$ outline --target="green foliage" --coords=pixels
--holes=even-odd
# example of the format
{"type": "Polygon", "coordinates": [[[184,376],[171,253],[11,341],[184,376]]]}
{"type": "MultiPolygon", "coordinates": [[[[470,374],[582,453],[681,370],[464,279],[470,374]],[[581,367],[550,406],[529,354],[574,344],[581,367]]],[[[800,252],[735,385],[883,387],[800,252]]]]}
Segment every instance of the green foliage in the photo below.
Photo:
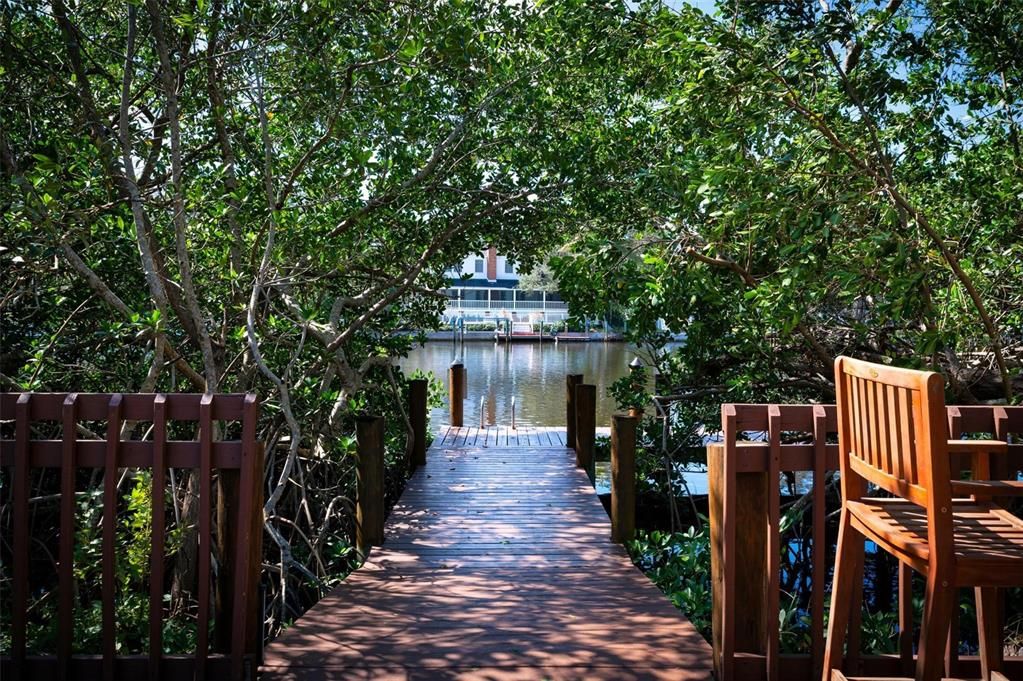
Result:
{"type": "Polygon", "coordinates": [[[492,322],[466,322],[463,329],[468,332],[470,331],[495,332],[498,328],[496,321],[492,322]]]}
{"type": "Polygon", "coordinates": [[[120,555],[124,562],[118,562],[128,579],[142,582],[149,571],[152,535],[152,475],[150,471],[142,471],[135,479],[135,483],[128,496],[126,513],[128,521],[120,526],[121,534],[119,538],[126,551],[120,555]]]}
{"type": "Polygon", "coordinates": [[[688,531],[673,534],[659,531],[638,531],[636,540],[628,543],[627,547],[633,560],[688,618],[707,640],[711,639],[711,591],[709,531],[705,528],[699,531],[691,527],[688,531]]]}
{"type": "MultiPolygon", "coordinates": [[[[117,623],[115,646],[120,654],[143,654],[149,650],[149,592],[152,498],[152,480],[149,472],[141,472],[124,481],[128,488],[116,517],[115,548],[115,619],[117,623]]],[[[72,646],[75,654],[95,654],[101,650],[102,639],[103,497],[100,489],[79,495],[75,517],[74,571],[75,609],[72,646]]],[[[54,576],[30,575],[31,584],[46,586],[32,589],[28,611],[27,643],[29,650],[42,654],[52,654],[58,639],[57,601],[49,583],[40,580],[54,576]]],[[[163,651],[167,654],[183,654],[194,650],[196,639],[195,620],[184,608],[170,608],[163,626],[163,651]]],[[[167,554],[172,558],[181,547],[182,528],[172,525],[167,537],[167,554]]],[[[55,550],[55,534],[35,537],[41,546],[52,545],[47,550],[47,557],[55,550]]],[[[40,521],[51,516],[51,510],[42,505],[37,512],[40,521]]],[[[0,641],[0,648],[10,650],[10,637],[5,635],[0,641]]],[[[0,569],[5,581],[10,579],[10,566],[5,564],[0,569]]],[[[4,620],[9,618],[10,601],[4,600],[4,620]]]]}
{"type": "Polygon", "coordinates": [[[518,287],[523,290],[553,292],[558,292],[558,284],[553,270],[550,265],[549,260],[545,260],[526,272],[521,274],[518,281],[518,287]]]}
{"type": "MultiPolygon", "coordinates": [[[[353,7],[343,3],[110,3],[88,0],[73,5],[29,0],[4,13],[0,42],[1,266],[8,284],[0,304],[0,377],[8,388],[107,392],[256,391],[264,403],[258,435],[268,453],[267,561],[284,566],[285,576],[267,582],[271,630],[322,595],[323,589],[351,568],[354,415],[368,411],[387,417],[387,500],[395,501],[408,472],[402,407],[406,380],[390,363],[410,350],[417,331],[437,324],[447,268],[492,245],[528,272],[555,247],[568,223],[579,221],[577,191],[597,199],[618,172],[603,135],[621,120],[619,65],[634,44],[636,27],[624,23],[626,5],[440,3],[411,6],[376,0],[353,7]]],[[[132,581],[144,565],[145,499],[139,486],[124,502],[125,580],[132,581]]],[[[177,602],[186,566],[174,562],[167,572],[177,602]]],[[[80,560],[89,560],[98,536],[91,530],[81,535],[80,560]]],[[[194,529],[181,528],[180,545],[194,545],[194,529]]],[[[169,496],[180,501],[190,494],[182,480],[169,496]]]]}
{"type": "MultiPolygon", "coordinates": [[[[633,560],[688,618],[707,640],[711,641],[712,613],[709,530],[706,521],[702,530],[690,527],[688,531],[677,533],[637,531],[637,539],[626,545],[633,560]]],[[[897,618],[892,612],[876,612],[864,607],[862,619],[862,649],[868,654],[888,654],[896,652],[898,638],[896,634],[897,618]]],[[[810,634],[809,617],[805,610],[795,598],[783,606],[779,612],[780,646],[782,653],[805,654],[810,652],[810,634]]],[[[918,601],[917,610],[923,604],[918,601]]]]}
{"type": "MultiPolygon", "coordinates": [[[[393,503],[407,475],[407,437],[401,416],[406,377],[389,365],[417,340],[407,332],[434,327],[443,305],[446,269],[492,245],[549,286],[545,258],[560,290],[576,319],[621,317],[632,338],[648,349],[670,399],[661,421],[646,420],[642,435],[643,479],[675,496],[675,469],[699,461],[693,452],[720,401],[829,400],[832,356],[848,353],[946,372],[954,400],[1011,399],[1023,378],[1023,154],[1020,141],[1023,66],[1014,32],[1023,21],[1020,3],[890,3],[891,10],[852,3],[721,2],[718,16],[659,2],[438,3],[412,6],[377,0],[360,3],[108,3],[27,1],[4,13],[0,42],[0,243],[6,293],[0,301],[0,377],[7,388],[61,391],[254,391],[264,400],[259,436],[265,445],[273,500],[268,511],[267,558],[288,572],[268,585],[272,631],[353,566],[354,416],[367,411],[387,416],[387,494],[393,503]],[[664,327],[686,334],[684,345],[668,347],[664,327]]],[[[141,475],[121,502],[119,583],[124,622],[139,621],[149,500],[141,475]]],[[[98,540],[94,488],[81,498],[76,568],[82,581],[92,580],[98,540]]],[[[94,637],[95,610],[88,588],[81,596],[80,646],[94,637]]],[[[647,405],[646,389],[626,380],[612,389],[622,406],[647,405]]],[[[182,525],[171,538],[174,549],[194,544],[194,530],[182,525]]],[[[167,495],[180,502],[190,493],[183,481],[167,495]]],[[[167,640],[188,647],[184,625],[167,640]]],[[[53,481],[44,479],[39,493],[57,493],[53,481]]]]}
{"type": "Polygon", "coordinates": [[[576,314],[598,315],[609,309],[624,310],[635,339],[656,337],[660,322],[688,337],[677,351],[689,374],[676,388],[718,389],[719,402],[768,388],[794,388],[819,399],[829,398],[830,358],[843,352],[945,371],[955,400],[1006,398],[1006,379],[1022,382],[1019,347],[1023,346],[1023,300],[1013,282],[1022,279],[1023,160],[1019,140],[1023,63],[1005,38],[979,30],[989,20],[1018,26],[1020,11],[1007,5],[893,3],[894,16],[863,5],[722,3],[715,19],[684,5],[676,11],[654,2],[637,9],[651,30],[622,66],[623,78],[630,82],[630,124],[614,131],[616,148],[647,161],[637,170],[633,158],[619,158],[623,176],[614,210],[601,210],[552,262],[562,292],[576,314]],[[999,352],[1008,370],[999,376],[999,352]]]}
{"type": "Polygon", "coordinates": [[[643,366],[630,367],[630,373],[615,381],[608,387],[608,395],[614,399],[618,408],[626,410],[641,409],[649,403],[651,398],[647,385],[649,379],[647,367],[643,366]]]}

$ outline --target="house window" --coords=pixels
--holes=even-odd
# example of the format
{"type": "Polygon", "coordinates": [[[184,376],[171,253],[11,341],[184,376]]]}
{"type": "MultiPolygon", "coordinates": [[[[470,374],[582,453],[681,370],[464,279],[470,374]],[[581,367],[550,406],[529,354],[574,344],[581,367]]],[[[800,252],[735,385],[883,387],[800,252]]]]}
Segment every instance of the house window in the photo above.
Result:
{"type": "Polygon", "coordinates": [[[504,270],[505,274],[515,274],[515,267],[513,262],[506,260],[505,263],[504,270]]]}
{"type": "Polygon", "coordinates": [[[484,259],[476,259],[474,264],[475,272],[476,273],[480,274],[484,272],[484,259]]]}

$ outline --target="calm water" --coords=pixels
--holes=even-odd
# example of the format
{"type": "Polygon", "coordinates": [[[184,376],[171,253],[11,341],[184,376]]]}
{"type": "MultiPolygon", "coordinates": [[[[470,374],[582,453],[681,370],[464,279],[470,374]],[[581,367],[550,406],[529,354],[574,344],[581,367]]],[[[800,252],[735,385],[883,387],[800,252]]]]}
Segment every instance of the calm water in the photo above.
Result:
{"type": "MultiPolygon", "coordinates": [[[[468,342],[457,346],[452,342],[432,341],[414,351],[399,363],[406,373],[419,369],[432,372],[447,386],[449,366],[454,359],[461,358],[466,368],[468,389],[464,407],[464,425],[478,426],[481,396],[486,398],[485,414],[487,425],[511,425],[511,400],[515,397],[517,426],[565,426],[565,375],[571,373],[582,373],[585,381],[597,385],[597,427],[608,427],[615,408],[614,400],[607,395],[607,386],[628,372],[628,364],[635,356],[634,350],[624,343],[516,343],[468,342]]],[[[445,405],[431,412],[430,419],[432,428],[448,423],[448,408],[445,395],[445,405]]]]}

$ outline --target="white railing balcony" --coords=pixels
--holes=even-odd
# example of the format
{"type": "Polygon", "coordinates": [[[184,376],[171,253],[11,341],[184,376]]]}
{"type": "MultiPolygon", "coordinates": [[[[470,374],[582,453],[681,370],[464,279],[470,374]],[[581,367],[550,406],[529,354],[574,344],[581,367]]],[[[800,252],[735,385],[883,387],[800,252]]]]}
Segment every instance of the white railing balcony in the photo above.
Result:
{"type": "Polygon", "coordinates": [[[481,314],[496,316],[505,313],[540,313],[545,316],[553,316],[560,319],[568,315],[568,304],[560,300],[548,300],[547,292],[529,291],[521,291],[517,289],[473,287],[460,288],[454,287],[448,290],[445,317],[481,314]],[[530,299],[520,299],[525,293],[530,299]]]}

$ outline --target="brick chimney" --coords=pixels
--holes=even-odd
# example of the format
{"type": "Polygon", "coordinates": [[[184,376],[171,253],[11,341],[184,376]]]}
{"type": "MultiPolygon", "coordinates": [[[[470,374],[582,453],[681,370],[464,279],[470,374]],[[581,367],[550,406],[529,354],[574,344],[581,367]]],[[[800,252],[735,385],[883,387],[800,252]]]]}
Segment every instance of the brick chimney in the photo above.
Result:
{"type": "Polygon", "coordinates": [[[496,247],[490,246],[487,251],[486,260],[486,277],[488,281],[493,282],[497,280],[497,260],[496,247]]]}

